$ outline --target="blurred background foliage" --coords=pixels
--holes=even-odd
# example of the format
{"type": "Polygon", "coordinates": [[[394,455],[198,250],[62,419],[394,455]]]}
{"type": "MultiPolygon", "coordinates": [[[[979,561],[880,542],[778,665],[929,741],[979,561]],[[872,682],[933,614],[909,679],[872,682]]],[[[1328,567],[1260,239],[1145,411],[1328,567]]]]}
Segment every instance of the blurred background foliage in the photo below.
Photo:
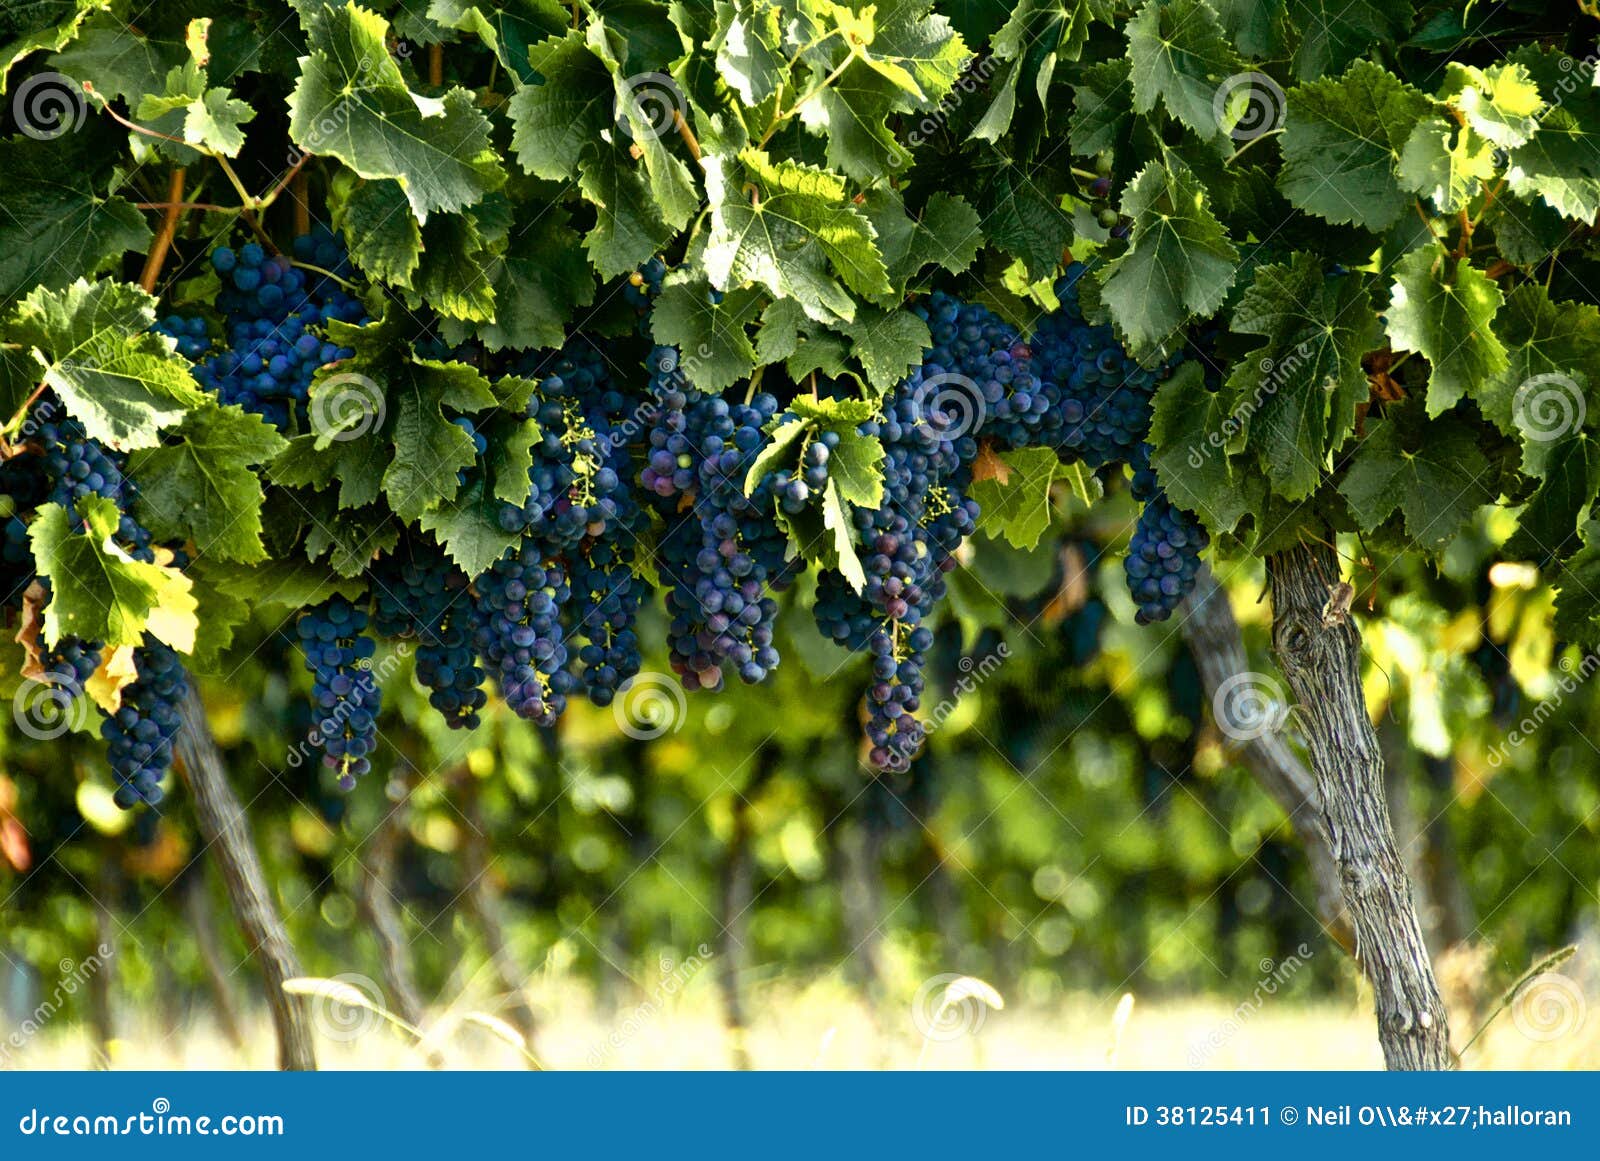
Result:
{"type": "MultiPolygon", "coordinates": [[[[939,636],[924,711],[935,724],[926,753],[904,773],[869,777],[859,754],[860,661],[816,637],[809,616],[783,616],[786,661],[766,685],[685,697],[649,653],[635,696],[606,711],[576,702],[557,730],[543,732],[494,706],[474,733],[450,732],[424,706],[403,654],[379,655],[387,686],[375,772],[347,796],[309,759],[307,692],[288,624],[258,623],[201,683],[207,708],[303,966],[311,974],[361,973],[379,981],[396,1011],[443,1004],[471,983],[490,1006],[532,1033],[540,1022],[540,981],[580,981],[606,1006],[635,1004],[665,964],[708,948],[727,1021],[744,1022],[748,994],[769,982],[840,981],[872,1003],[897,1001],[931,972],[965,972],[991,981],[1014,1002],[1049,1004],[1068,996],[1240,994],[1304,944],[1315,952],[1281,989],[1302,999],[1355,994],[1355,966],[1322,936],[1303,859],[1289,824],[1216,730],[1179,623],[1136,627],[1119,569],[1099,567],[1101,548],[1127,536],[1133,515],[1113,501],[1063,516],[1068,533],[1027,554],[987,540],[971,547],[939,636]]],[[[1535,957],[1592,931],[1600,876],[1600,771],[1592,661],[1551,636],[1550,598],[1533,567],[1493,562],[1505,532],[1489,513],[1433,568],[1342,542],[1364,624],[1367,694],[1389,758],[1391,806],[1434,951],[1476,946],[1487,991],[1513,981],[1535,957]]],[[[8,732],[0,743],[0,992],[12,1023],[24,1019],[66,965],[109,943],[116,962],[64,1001],[71,1018],[111,1038],[117,1002],[153,1007],[170,1028],[206,1011],[236,1026],[254,977],[180,788],[157,813],[116,811],[97,740],[77,733],[43,744],[8,732]]],[[[1273,680],[1260,568],[1219,562],[1255,668],[1273,680]]],[[[784,599],[809,600],[804,582],[784,599]]]]}

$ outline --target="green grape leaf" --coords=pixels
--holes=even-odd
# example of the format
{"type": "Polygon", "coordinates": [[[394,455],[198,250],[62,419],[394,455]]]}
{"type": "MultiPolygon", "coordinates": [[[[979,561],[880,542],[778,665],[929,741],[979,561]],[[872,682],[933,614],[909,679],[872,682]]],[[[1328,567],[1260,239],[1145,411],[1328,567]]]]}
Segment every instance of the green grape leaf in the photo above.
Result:
{"type": "Polygon", "coordinates": [[[327,557],[329,567],[339,576],[349,578],[363,575],[374,560],[395,548],[399,541],[401,528],[382,504],[376,504],[353,510],[339,507],[331,492],[305,496],[302,502],[309,517],[304,543],[307,556],[314,561],[327,557]]]}
{"type": "Polygon", "coordinates": [[[951,274],[960,274],[967,270],[975,259],[984,240],[981,220],[976,210],[960,196],[939,191],[930,196],[917,223],[915,247],[923,262],[936,264],[951,274]]]}
{"type": "Polygon", "coordinates": [[[752,463],[743,484],[745,496],[751,495],[764,477],[778,468],[786,457],[793,458],[796,453],[796,443],[813,428],[813,424],[805,419],[792,417],[778,424],[770,433],[769,441],[764,445],[752,463]]]}
{"type": "Polygon", "coordinates": [[[548,179],[569,179],[576,173],[581,153],[613,127],[615,97],[611,79],[603,62],[591,52],[581,31],[575,30],[536,44],[529,53],[530,67],[541,77],[540,83],[519,86],[508,107],[515,129],[512,142],[520,164],[529,174],[548,179]]]}
{"type": "Polygon", "coordinates": [[[1374,231],[1385,230],[1397,220],[1409,200],[1395,173],[1403,151],[1418,123],[1432,111],[1429,97],[1399,80],[1378,65],[1358,60],[1342,77],[1303,84],[1290,91],[1282,140],[1283,163],[1278,186],[1293,205],[1337,224],[1353,223],[1374,231]]]}
{"type": "Polygon", "coordinates": [[[1511,55],[1508,61],[1527,70],[1548,105],[1531,140],[1511,151],[1506,175],[1511,191],[1529,202],[1539,198],[1561,215],[1588,223],[1600,212],[1600,95],[1595,86],[1596,72],[1593,60],[1578,60],[1556,51],[1528,44],[1511,55]]]}
{"type": "Polygon", "coordinates": [[[1221,306],[1235,277],[1239,256],[1210,207],[1207,191],[1190,170],[1152,163],[1142,169],[1124,194],[1120,211],[1133,222],[1129,250],[1106,265],[1101,296],[1135,354],[1141,356],[1171,341],[1190,316],[1209,316],[1221,306]]]}
{"type": "Polygon", "coordinates": [[[67,45],[90,14],[109,7],[111,0],[28,0],[9,5],[0,15],[0,96],[6,95],[10,70],[24,57],[38,50],[56,51],[67,45]]]}
{"type": "Polygon", "coordinates": [[[1072,153],[1079,156],[1091,156],[1113,149],[1125,139],[1133,119],[1129,63],[1125,60],[1108,60],[1086,66],[1081,69],[1073,85],[1074,103],[1070,121],[1069,139],[1072,153]]]}
{"type": "Polygon", "coordinates": [[[875,231],[861,210],[852,204],[843,179],[827,171],[789,160],[775,161],[759,150],[744,150],[736,160],[707,155],[703,160],[711,204],[710,231],[703,262],[714,286],[725,291],[744,282],[759,282],[776,296],[796,299],[807,315],[820,322],[853,319],[856,305],[845,287],[867,296],[885,294],[890,288],[884,263],[875,243],[875,231]],[[746,188],[757,190],[759,200],[752,202],[746,188]]]}
{"type": "Polygon", "coordinates": [[[1585,546],[1567,560],[1558,577],[1553,629],[1559,639],[1590,647],[1600,643],[1600,567],[1600,525],[1589,523],[1584,529],[1585,546]]]}
{"type": "Polygon", "coordinates": [[[1294,55],[1294,71],[1298,78],[1309,81],[1337,71],[1368,52],[1376,43],[1392,43],[1410,27],[1413,17],[1413,0],[1287,0],[1287,15],[1302,35],[1294,55]]]}
{"type": "Polygon", "coordinates": [[[1357,407],[1368,399],[1369,385],[1360,358],[1382,344],[1382,332],[1373,309],[1366,276],[1353,272],[1336,279],[1325,278],[1320,260],[1309,254],[1295,253],[1288,264],[1257,267],[1254,280],[1234,310],[1233,330],[1261,336],[1268,341],[1234,363],[1228,382],[1236,420],[1248,430],[1248,444],[1278,494],[1293,501],[1309,497],[1319,486],[1328,458],[1354,429],[1357,407]]]}
{"type": "Polygon", "coordinates": [[[350,259],[372,279],[403,289],[409,288],[421,260],[423,241],[422,232],[399,182],[392,180],[366,181],[344,169],[334,176],[330,207],[332,226],[348,241],[350,259]]]}
{"type": "Polygon", "coordinates": [[[1159,98],[1173,116],[1205,139],[1213,138],[1219,130],[1220,105],[1217,98],[1229,77],[1240,71],[1239,59],[1226,39],[1220,21],[1206,0],[1147,0],[1126,25],[1134,110],[1149,114],[1159,98]]]}
{"type": "Polygon", "coordinates": [[[709,392],[720,392],[741,379],[748,378],[757,365],[757,355],[745,328],[755,321],[760,304],[759,295],[749,288],[730,291],[720,302],[712,302],[706,282],[685,280],[668,284],[652,304],[649,323],[652,336],[658,344],[678,346],[685,374],[696,387],[709,392]]]}
{"type": "Polygon", "coordinates": [[[716,64],[722,77],[748,107],[754,108],[771,99],[787,78],[789,70],[788,54],[783,43],[783,9],[771,0],[716,0],[717,42],[716,64]]]}
{"type": "Polygon", "coordinates": [[[245,135],[241,127],[255,118],[255,110],[248,102],[232,97],[226,88],[209,87],[206,71],[195,58],[184,64],[171,68],[167,73],[162,91],[145,93],[136,107],[135,115],[143,123],[159,127],[165,117],[174,128],[180,128],[183,141],[189,146],[234,158],[244,145],[245,135]]]}
{"type": "Polygon", "coordinates": [[[1243,55],[1256,59],[1275,58],[1283,55],[1287,37],[1285,26],[1285,0],[1217,0],[1213,5],[1226,33],[1243,55]]]}
{"type": "Polygon", "coordinates": [[[1240,436],[1245,417],[1228,412],[1226,393],[1208,391],[1200,363],[1186,360],[1156,391],[1150,427],[1151,461],[1163,489],[1176,507],[1199,514],[1212,534],[1231,532],[1248,509],[1249,500],[1231,468],[1230,445],[1240,436]]]}
{"type": "Polygon", "coordinates": [[[422,247],[421,262],[413,283],[417,294],[442,316],[467,322],[488,322],[496,319],[496,294],[487,270],[495,257],[490,242],[483,236],[471,211],[458,214],[434,214],[421,228],[422,247]]]}
{"type": "Polygon", "coordinates": [[[1600,312],[1594,305],[1553,301],[1538,283],[1525,283],[1513,290],[1495,317],[1494,331],[1509,354],[1505,369],[1473,395],[1485,416],[1507,435],[1519,435],[1523,442],[1523,472],[1535,476],[1543,475],[1542,463],[1553,442],[1586,424],[1589,410],[1588,390],[1600,383],[1600,312]]]}
{"type": "Polygon", "coordinates": [[[607,278],[636,270],[664,247],[674,232],[657,210],[648,183],[624,150],[614,146],[598,148],[579,163],[579,186],[585,198],[595,207],[596,223],[584,239],[584,246],[600,276],[607,278]]]}
{"type": "Polygon", "coordinates": [[[1446,79],[1440,95],[1461,110],[1471,128],[1481,137],[1496,146],[1507,149],[1526,144],[1539,126],[1539,116],[1545,106],[1535,82],[1525,66],[1515,63],[1500,64],[1480,69],[1453,61],[1448,64],[1446,79]]]}
{"type": "Polygon", "coordinates": [[[884,494],[883,467],[885,452],[878,438],[861,434],[854,423],[834,424],[831,429],[839,433],[840,441],[829,459],[830,483],[836,485],[841,499],[850,504],[869,509],[877,509],[882,505],[884,494]]]}
{"type": "Polygon", "coordinates": [[[1400,423],[1392,420],[1372,420],[1339,488],[1362,529],[1370,532],[1399,508],[1407,535],[1423,549],[1442,549],[1478,507],[1494,499],[1486,482],[1491,476],[1490,466],[1479,447],[1479,439],[1468,423],[1449,419],[1423,424],[1417,433],[1403,431],[1400,423]]]}
{"type": "Polygon", "coordinates": [[[504,503],[492,494],[486,494],[483,476],[478,472],[454,496],[420,517],[418,523],[423,530],[430,532],[455,562],[469,576],[479,576],[521,539],[521,533],[504,531],[499,522],[499,515],[504,503]]]}
{"type": "Polygon", "coordinates": [[[1003,538],[1018,549],[1034,549],[1052,522],[1051,487],[1063,474],[1056,452],[1049,448],[1020,448],[997,453],[993,456],[1004,468],[998,473],[973,481],[968,492],[979,505],[981,514],[977,523],[978,529],[991,539],[1003,538]]]}
{"type": "Polygon", "coordinates": [[[1394,266],[1395,276],[1388,313],[1388,333],[1395,350],[1412,350],[1427,356],[1432,368],[1427,394],[1428,415],[1438,416],[1506,370],[1508,362],[1507,350],[1491,326],[1504,298],[1496,285],[1466,259],[1452,259],[1438,246],[1425,246],[1408,254],[1394,266]]]}
{"type": "Polygon", "coordinates": [[[496,396],[480,372],[467,364],[415,358],[411,353],[406,322],[392,314],[362,327],[338,322],[328,324],[331,340],[356,350],[355,356],[319,368],[310,391],[311,434],[296,437],[268,469],[273,481],[288,486],[307,486],[320,490],[337,483],[340,508],[363,508],[383,497],[402,520],[413,520],[457,494],[457,473],[473,466],[477,457],[471,437],[445,415],[444,408],[471,414],[497,405],[496,396]]]}
{"type": "Polygon", "coordinates": [[[510,242],[504,252],[487,263],[480,275],[493,289],[497,309],[492,321],[477,328],[478,336],[489,350],[558,348],[565,340],[565,328],[580,307],[594,302],[595,282],[580,249],[578,237],[563,210],[531,205],[513,227],[510,242]]]}
{"type": "Polygon", "coordinates": [[[1442,116],[1432,115],[1419,122],[1402,151],[1396,174],[1401,186],[1431,199],[1441,213],[1454,213],[1464,208],[1479,191],[1483,182],[1495,174],[1495,146],[1466,126],[1458,126],[1442,116]]]}
{"type": "Polygon", "coordinates": [[[260,608],[303,609],[320,604],[336,594],[356,601],[368,590],[365,577],[341,577],[326,566],[301,558],[279,559],[248,565],[201,558],[189,567],[199,584],[260,608]]]}
{"type": "Polygon", "coordinates": [[[387,20],[356,4],[318,9],[306,16],[309,55],[303,58],[301,76],[289,99],[291,137],[297,146],[311,153],[335,156],[363,178],[398,180],[418,220],[425,223],[431,212],[464,210],[504,184],[506,176],[490,138],[490,124],[466,89],[452,87],[441,99],[412,93],[386,47],[387,20]]]}
{"type": "Polygon", "coordinates": [[[163,446],[137,451],[129,457],[128,472],[140,486],[137,509],[140,520],[158,541],[192,542],[200,555],[248,563],[266,559],[261,536],[261,511],[265,496],[253,466],[269,463],[287,444],[265,420],[241,407],[211,404],[189,413],[163,446]]]}
{"type": "Polygon", "coordinates": [[[853,322],[838,324],[838,329],[850,338],[852,354],[860,363],[873,387],[886,392],[922,361],[924,350],[932,346],[932,339],[926,323],[914,313],[906,310],[887,311],[876,307],[862,307],[853,322]]]}
{"type": "Polygon", "coordinates": [[[1506,558],[1532,560],[1542,568],[1566,557],[1578,546],[1578,525],[1593,502],[1600,483],[1600,445],[1586,433],[1578,432],[1555,441],[1548,455],[1542,484],[1519,513],[1516,531],[1501,550],[1506,558]]]}
{"type": "Polygon", "coordinates": [[[0,142],[0,172],[5,178],[5,194],[0,203],[0,302],[10,302],[35,285],[57,290],[79,277],[91,277],[116,265],[128,250],[145,250],[152,236],[141,211],[122,197],[102,192],[114,154],[106,135],[87,129],[63,139],[42,142],[19,137],[0,142]]]}
{"type": "Polygon", "coordinates": [[[51,581],[51,600],[45,609],[44,632],[46,643],[53,647],[68,635],[102,642],[109,648],[141,644],[146,631],[180,652],[191,652],[197,630],[196,605],[190,580],[177,570],[133,559],[114,540],[121,516],[114,502],[92,494],[76,500],[75,507],[83,527],[59,503],[41,505],[28,531],[39,575],[51,581]]]}
{"type": "Polygon", "coordinates": [[[571,15],[558,0],[433,0],[428,6],[428,18],[439,25],[475,35],[495,54],[505,68],[523,84],[533,83],[537,76],[529,61],[530,46],[564,30],[571,15]]]}
{"type": "Polygon", "coordinates": [[[207,399],[193,379],[188,362],[172,352],[171,341],[146,331],[155,318],[155,300],[135,285],[112,281],[90,283],[80,279],[62,291],[35,289],[17,307],[0,331],[8,340],[36,349],[45,367],[41,380],[52,389],[89,435],[121,451],[157,445],[161,430],[181,420],[186,411],[207,399]]]}
{"type": "Polygon", "coordinates": [[[1034,277],[1040,277],[1056,268],[1062,261],[1063,252],[1074,237],[1071,215],[1061,207],[1061,190],[1050,184],[1056,177],[1047,168],[1031,172],[1002,158],[978,196],[980,216],[990,241],[996,246],[1023,260],[1034,277]]]}
{"type": "Polygon", "coordinates": [[[865,570],[856,552],[853,530],[853,522],[842,499],[838,483],[831,474],[823,492],[823,510],[824,526],[832,535],[829,558],[832,564],[857,593],[863,592],[866,582],[865,570]]]}

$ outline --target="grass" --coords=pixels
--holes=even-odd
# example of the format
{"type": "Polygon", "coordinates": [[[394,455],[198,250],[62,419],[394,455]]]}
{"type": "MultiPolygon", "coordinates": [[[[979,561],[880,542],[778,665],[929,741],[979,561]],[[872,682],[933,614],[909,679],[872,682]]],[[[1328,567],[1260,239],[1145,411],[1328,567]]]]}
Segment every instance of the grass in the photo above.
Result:
{"type": "MultiPolygon", "coordinates": [[[[1143,1001],[1079,994],[1049,1005],[1008,1004],[1000,1011],[969,997],[948,1007],[934,1025],[914,1018],[912,1005],[874,1008],[831,978],[804,987],[775,983],[752,990],[744,1046],[756,1068],[805,1069],[1370,1069],[1382,1067],[1369,1002],[1270,1000],[1256,1008],[1239,1007],[1236,997],[1204,996],[1143,1001]]],[[[534,998],[542,1018],[535,1050],[545,1067],[560,1069],[717,1069],[729,1067],[734,1047],[709,977],[671,996],[658,996],[633,1007],[603,1007],[590,991],[574,984],[546,983],[534,998]]],[[[508,1027],[460,1004],[429,1014],[423,1043],[366,1008],[348,1008],[323,997],[314,999],[321,1065],[329,1069],[423,1069],[431,1060],[446,1068],[496,1069],[528,1066],[508,1027]]],[[[274,1050],[265,1019],[251,1019],[245,1049],[236,1051],[203,1016],[175,1029],[151,1017],[124,1013],[122,1036],[111,1045],[111,1067],[119,1069],[271,1068],[274,1050]]],[[[1600,1067],[1600,1013],[1584,1012],[1571,1029],[1550,1040],[1533,1040],[1508,1016],[1496,1020],[1473,1046],[1463,1066],[1478,1069],[1563,1069],[1600,1067]]],[[[82,1029],[47,1027],[13,1058],[17,1067],[77,1069],[87,1066],[94,1054],[82,1029]]],[[[1458,1018],[1455,1042],[1466,1043],[1472,1024],[1458,1018]]]]}

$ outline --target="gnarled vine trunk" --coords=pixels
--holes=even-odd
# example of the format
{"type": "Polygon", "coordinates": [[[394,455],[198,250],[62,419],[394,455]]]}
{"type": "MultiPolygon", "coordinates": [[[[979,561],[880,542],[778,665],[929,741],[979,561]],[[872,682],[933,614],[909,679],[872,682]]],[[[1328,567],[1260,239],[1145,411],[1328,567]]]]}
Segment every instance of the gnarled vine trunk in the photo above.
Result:
{"type": "Polygon", "coordinates": [[[1273,640],[1278,662],[1294,694],[1294,715],[1304,732],[1355,939],[1355,955],[1373,986],[1381,1046],[1388,1069],[1441,1070],[1452,1067],[1447,1018],[1414,905],[1404,863],[1396,848],[1384,794],[1383,763],[1378,741],[1366,708],[1360,677],[1360,636],[1339,587],[1341,579],[1336,551],[1325,545],[1300,546],[1267,558],[1274,612],[1273,640]]]}
{"type": "Polygon", "coordinates": [[[302,973],[271,895],[247,825],[244,809],[231,787],[197,691],[190,689],[181,708],[181,726],[174,745],[192,797],[199,827],[207,852],[214,855],[246,942],[261,969],[266,983],[266,1000],[274,1022],[279,1052],[279,1068],[286,1070],[316,1070],[313,1034],[305,1001],[282,990],[285,981],[302,973]]]}
{"type": "MultiPolygon", "coordinates": [[[[1317,915],[1328,935],[1346,951],[1353,951],[1353,936],[1343,900],[1340,872],[1332,850],[1314,776],[1280,731],[1273,729],[1238,729],[1236,723],[1218,720],[1218,727],[1232,740],[1232,747],[1256,781],[1286,814],[1302,844],[1315,891],[1317,915]]],[[[1229,685],[1248,678],[1249,665],[1240,630],[1225,592],[1204,564],[1182,609],[1182,631],[1199,669],[1203,691],[1215,717],[1226,717],[1229,685]]]]}

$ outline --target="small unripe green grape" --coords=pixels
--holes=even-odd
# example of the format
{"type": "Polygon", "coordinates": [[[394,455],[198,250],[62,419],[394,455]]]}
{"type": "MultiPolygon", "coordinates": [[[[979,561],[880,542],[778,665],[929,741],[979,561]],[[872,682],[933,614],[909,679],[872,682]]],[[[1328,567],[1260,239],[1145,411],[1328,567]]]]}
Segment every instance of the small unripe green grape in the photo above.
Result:
{"type": "Polygon", "coordinates": [[[1109,208],[1104,208],[1097,214],[1097,219],[1101,227],[1108,229],[1115,226],[1120,221],[1120,216],[1117,211],[1109,208]]]}

